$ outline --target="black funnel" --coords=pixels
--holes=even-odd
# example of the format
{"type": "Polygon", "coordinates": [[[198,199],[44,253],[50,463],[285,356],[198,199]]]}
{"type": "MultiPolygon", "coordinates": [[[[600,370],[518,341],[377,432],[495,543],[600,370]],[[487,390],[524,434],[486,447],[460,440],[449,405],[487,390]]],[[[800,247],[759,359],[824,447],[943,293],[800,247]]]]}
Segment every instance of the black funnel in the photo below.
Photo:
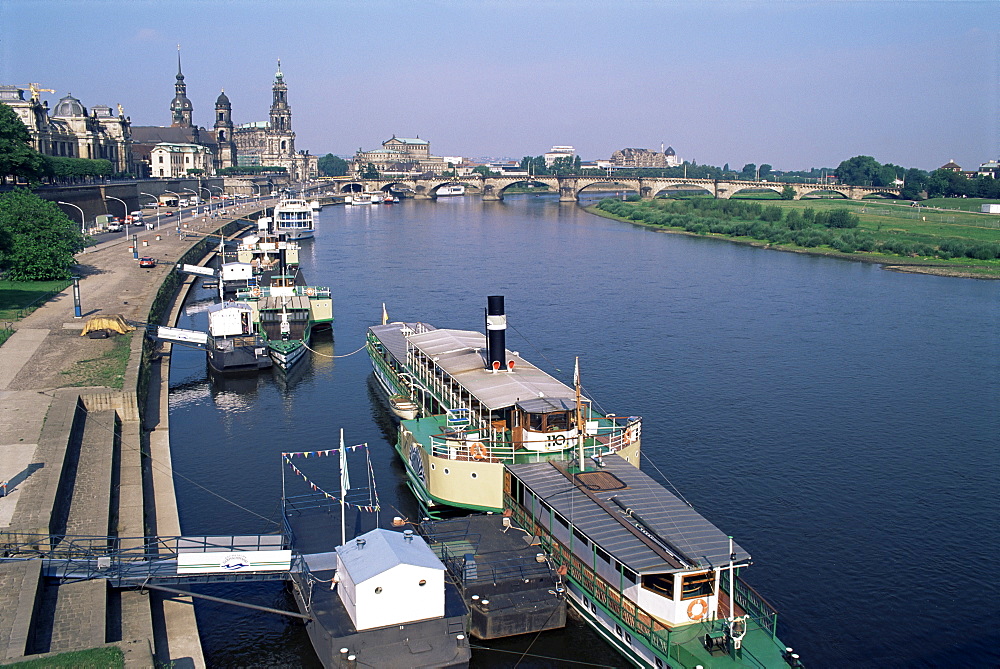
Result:
{"type": "Polygon", "coordinates": [[[486,310],[486,321],[488,352],[487,359],[487,369],[504,369],[506,365],[505,348],[506,317],[504,307],[504,296],[488,296],[488,304],[486,310]]]}

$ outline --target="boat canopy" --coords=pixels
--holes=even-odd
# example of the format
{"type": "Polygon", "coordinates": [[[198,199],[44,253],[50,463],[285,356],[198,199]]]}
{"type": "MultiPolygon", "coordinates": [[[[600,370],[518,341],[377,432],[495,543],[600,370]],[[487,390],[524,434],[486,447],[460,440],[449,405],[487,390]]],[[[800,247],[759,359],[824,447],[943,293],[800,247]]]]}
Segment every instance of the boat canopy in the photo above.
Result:
{"type": "MultiPolygon", "coordinates": [[[[722,567],[730,562],[729,537],[691,507],[640,470],[617,455],[607,455],[602,458],[604,467],[574,476],[580,487],[574,486],[554,464],[548,462],[508,465],[507,468],[524,487],[522,504],[529,509],[543,503],[591,541],[637,574],[663,573],[722,567]],[[662,547],[658,551],[639,535],[662,547]],[[677,559],[666,560],[663,554],[672,555],[677,559]],[[536,498],[534,502],[528,499],[529,492],[536,498]],[[583,491],[584,486],[593,496],[583,491]]],[[[734,564],[748,564],[750,555],[734,541],[734,564]]]]}
{"type": "MultiPolygon", "coordinates": [[[[514,364],[513,372],[487,370],[486,365],[487,337],[480,332],[448,329],[438,329],[410,335],[408,339],[414,357],[435,365],[479,400],[482,405],[492,411],[514,406],[523,401],[534,399],[565,400],[575,404],[575,391],[511,351],[507,351],[507,359],[514,364]]],[[[407,364],[414,364],[408,355],[407,364]]]]}
{"type": "Polygon", "coordinates": [[[577,406],[575,400],[559,398],[538,398],[524,401],[517,403],[518,408],[528,413],[549,413],[559,411],[575,411],[577,406]]]}

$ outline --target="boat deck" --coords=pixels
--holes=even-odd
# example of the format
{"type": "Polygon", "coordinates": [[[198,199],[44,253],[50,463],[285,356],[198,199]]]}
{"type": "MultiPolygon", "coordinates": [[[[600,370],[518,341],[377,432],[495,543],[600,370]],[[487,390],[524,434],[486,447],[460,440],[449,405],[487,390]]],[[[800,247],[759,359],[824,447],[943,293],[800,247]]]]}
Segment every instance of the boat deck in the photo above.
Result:
{"type": "Polygon", "coordinates": [[[543,552],[534,538],[510,519],[499,515],[475,515],[445,520],[426,520],[419,524],[419,531],[459,585],[466,603],[472,614],[471,634],[484,640],[560,628],[565,625],[566,611],[564,595],[556,594],[559,579],[547,561],[538,561],[535,557],[543,552]]]}

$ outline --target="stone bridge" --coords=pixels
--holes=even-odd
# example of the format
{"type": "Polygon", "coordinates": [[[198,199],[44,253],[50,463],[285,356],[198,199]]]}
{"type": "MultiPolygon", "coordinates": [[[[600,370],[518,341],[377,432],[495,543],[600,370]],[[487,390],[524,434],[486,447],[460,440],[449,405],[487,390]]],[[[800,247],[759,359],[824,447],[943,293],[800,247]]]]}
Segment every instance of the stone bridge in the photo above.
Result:
{"type": "Polygon", "coordinates": [[[788,184],[766,181],[755,181],[643,177],[543,176],[490,176],[473,175],[459,178],[442,177],[389,179],[385,178],[367,179],[336,179],[339,192],[354,190],[411,190],[415,199],[432,199],[436,197],[436,191],[443,186],[459,184],[479,189],[483,201],[502,201],[505,190],[515,185],[544,184],[559,195],[559,202],[577,202],[581,193],[589,188],[608,190],[626,190],[636,193],[644,200],[650,200],[664,190],[687,189],[702,190],[719,199],[727,199],[744,190],[771,190],[780,194],[786,184],[795,191],[794,200],[818,191],[840,193],[845,199],[860,200],[867,196],[876,194],[900,197],[900,189],[896,188],[816,184],[788,184]]]}

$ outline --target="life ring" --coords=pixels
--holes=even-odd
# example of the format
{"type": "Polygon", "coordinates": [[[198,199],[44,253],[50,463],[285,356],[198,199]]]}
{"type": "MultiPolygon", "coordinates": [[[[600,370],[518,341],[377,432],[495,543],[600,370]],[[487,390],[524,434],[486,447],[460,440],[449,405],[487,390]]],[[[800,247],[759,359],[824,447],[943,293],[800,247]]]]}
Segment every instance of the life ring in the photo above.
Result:
{"type": "Polygon", "coordinates": [[[689,618],[694,621],[700,621],[708,613],[709,607],[705,599],[700,598],[692,601],[687,608],[687,614],[689,618]],[[699,610],[695,613],[696,606],[699,610]]]}
{"type": "Polygon", "coordinates": [[[568,567],[564,564],[562,564],[557,567],[556,572],[558,575],[562,576],[566,576],[568,573],[568,567]]]}
{"type": "Polygon", "coordinates": [[[254,287],[251,292],[252,296],[255,297],[260,297],[261,295],[261,289],[258,287],[254,287]]]}
{"type": "Polygon", "coordinates": [[[315,288],[310,287],[306,289],[306,295],[311,297],[316,295],[316,291],[315,288]]]}
{"type": "Polygon", "coordinates": [[[480,443],[475,443],[471,448],[471,455],[474,460],[482,460],[486,458],[487,453],[484,445],[480,443]]]}
{"type": "Polygon", "coordinates": [[[631,432],[629,428],[623,431],[621,440],[623,448],[629,446],[631,442],[631,432]]]}

